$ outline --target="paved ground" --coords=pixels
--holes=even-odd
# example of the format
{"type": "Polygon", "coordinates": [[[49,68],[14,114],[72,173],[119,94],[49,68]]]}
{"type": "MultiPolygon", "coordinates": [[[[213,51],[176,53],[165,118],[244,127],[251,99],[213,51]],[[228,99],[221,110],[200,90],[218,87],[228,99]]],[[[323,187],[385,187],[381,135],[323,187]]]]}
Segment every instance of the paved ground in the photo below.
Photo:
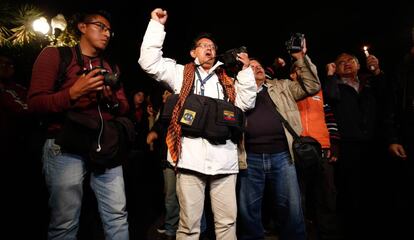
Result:
{"type": "MultiPolygon", "coordinates": [[[[159,226],[160,225],[162,221],[162,217],[160,217],[154,222],[148,230],[148,233],[147,240],[164,240],[165,238],[166,237],[162,234],[159,234],[156,230],[157,226],[159,226]]],[[[206,235],[201,237],[200,240],[215,240],[214,234],[210,229],[209,231],[206,235]]],[[[265,240],[278,240],[278,237],[274,234],[270,234],[270,233],[266,235],[265,240]]]]}

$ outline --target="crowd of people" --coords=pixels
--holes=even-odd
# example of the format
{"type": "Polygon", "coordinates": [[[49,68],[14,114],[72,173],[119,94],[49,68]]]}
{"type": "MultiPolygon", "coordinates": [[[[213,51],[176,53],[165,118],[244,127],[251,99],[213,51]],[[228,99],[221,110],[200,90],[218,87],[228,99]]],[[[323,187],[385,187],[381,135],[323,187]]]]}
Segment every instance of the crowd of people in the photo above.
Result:
{"type": "Polygon", "coordinates": [[[42,167],[29,169],[43,175],[44,196],[47,226],[42,237],[49,239],[75,239],[81,236],[82,216],[96,208],[101,224],[99,230],[105,239],[148,239],[147,232],[158,216],[163,216],[157,227],[160,239],[264,239],[268,231],[274,231],[280,240],[331,239],[365,239],[376,235],[403,236],[408,233],[411,204],[413,151],[413,141],[409,140],[414,131],[414,43],[396,73],[385,73],[378,57],[368,54],[365,59],[358,59],[353,53],[341,52],[320,72],[307,53],[312,44],[303,39],[298,49],[288,49],[292,60],[277,58],[270,72],[261,60],[243,51],[235,53],[231,63],[218,60],[218,44],[213,34],[202,32],[195,37],[189,50],[192,61],[183,65],[163,55],[162,47],[166,36],[167,10],[156,7],[152,12],[141,46],[138,62],[143,71],[160,84],[162,96],[148,94],[146,89],[126,90],[117,77],[121,70],[105,52],[113,34],[110,14],[100,10],[76,14],[72,28],[79,40],[76,46],[67,48],[69,59],[62,70],[63,52],[55,47],[44,47],[34,63],[29,88],[16,84],[15,74],[16,66],[13,56],[0,51],[0,103],[1,155],[13,167],[30,158],[36,158],[42,167]],[[291,130],[298,135],[312,137],[320,143],[322,151],[315,166],[304,168],[299,166],[292,145],[294,139],[291,130]],[[85,196],[94,200],[85,202],[85,196]]]}

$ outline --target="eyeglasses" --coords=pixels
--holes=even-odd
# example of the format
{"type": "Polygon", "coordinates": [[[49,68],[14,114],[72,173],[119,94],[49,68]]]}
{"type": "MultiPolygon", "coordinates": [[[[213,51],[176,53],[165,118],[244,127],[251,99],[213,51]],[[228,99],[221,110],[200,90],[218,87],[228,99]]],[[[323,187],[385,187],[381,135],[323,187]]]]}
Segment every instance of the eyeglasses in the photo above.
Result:
{"type": "Polygon", "coordinates": [[[357,63],[357,62],[354,58],[351,58],[347,59],[341,60],[336,63],[338,66],[342,66],[348,63],[349,64],[357,63]]]}
{"type": "Polygon", "coordinates": [[[92,24],[98,27],[101,33],[102,32],[108,31],[111,37],[115,36],[114,35],[114,33],[111,28],[107,27],[104,23],[97,21],[95,22],[85,22],[85,24],[92,24]]]}
{"type": "Polygon", "coordinates": [[[197,47],[201,47],[201,48],[205,49],[209,48],[213,50],[216,50],[216,46],[213,44],[203,43],[201,43],[197,45],[197,47]]]}

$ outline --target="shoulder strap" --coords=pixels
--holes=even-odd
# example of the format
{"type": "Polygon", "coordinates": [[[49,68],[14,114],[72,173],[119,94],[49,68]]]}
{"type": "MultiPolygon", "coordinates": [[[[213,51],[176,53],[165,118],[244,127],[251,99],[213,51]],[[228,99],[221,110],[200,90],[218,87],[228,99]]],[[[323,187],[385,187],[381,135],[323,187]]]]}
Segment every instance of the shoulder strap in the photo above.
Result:
{"type": "Polygon", "coordinates": [[[65,47],[59,47],[57,48],[59,52],[60,60],[58,74],[57,80],[55,82],[54,89],[56,90],[60,89],[66,79],[66,70],[72,60],[72,56],[73,58],[71,47],[63,46],[65,47]]]}
{"type": "Polygon", "coordinates": [[[275,113],[278,115],[281,120],[283,124],[289,132],[290,132],[294,139],[298,139],[300,138],[299,136],[291,126],[287,120],[281,115],[277,109],[278,108],[273,108],[275,109],[275,113]]]}

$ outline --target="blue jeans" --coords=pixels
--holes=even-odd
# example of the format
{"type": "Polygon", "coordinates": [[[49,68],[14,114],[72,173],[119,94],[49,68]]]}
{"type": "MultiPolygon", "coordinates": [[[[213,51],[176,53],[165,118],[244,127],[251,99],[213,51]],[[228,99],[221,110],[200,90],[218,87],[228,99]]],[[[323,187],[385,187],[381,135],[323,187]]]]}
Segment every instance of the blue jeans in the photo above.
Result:
{"type": "MultiPolygon", "coordinates": [[[[43,148],[43,169],[49,193],[49,205],[51,212],[48,233],[48,239],[63,239],[67,240],[76,239],[79,226],[79,221],[83,192],[83,181],[87,173],[84,159],[80,156],[61,152],[60,146],[55,144],[53,139],[47,139],[43,148]]],[[[120,166],[108,170],[101,174],[91,173],[90,181],[90,185],[95,194],[97,200],[99,213],[102,221],[106,239],[127,240],[129,236],[126,207],[126,202],[122,167],[120,166]]]]}
{"type": "Polygon", "coordinates": [[[238,239],[264,239],[264,230],[262,222],[262,203],[265,184],[269,184],[271,191],[271,200],[277,212],[278,222],[280,225],[280,240],[306,240],[306,234],[303,214],[301,204],[301,197],[295,167],[290,161],[290,156],[289,152],[284,152],[273,154],[258,154],[247,152],[247,159],[248,169],[239,171],[238,180],[238,215],[238,239]]]}

